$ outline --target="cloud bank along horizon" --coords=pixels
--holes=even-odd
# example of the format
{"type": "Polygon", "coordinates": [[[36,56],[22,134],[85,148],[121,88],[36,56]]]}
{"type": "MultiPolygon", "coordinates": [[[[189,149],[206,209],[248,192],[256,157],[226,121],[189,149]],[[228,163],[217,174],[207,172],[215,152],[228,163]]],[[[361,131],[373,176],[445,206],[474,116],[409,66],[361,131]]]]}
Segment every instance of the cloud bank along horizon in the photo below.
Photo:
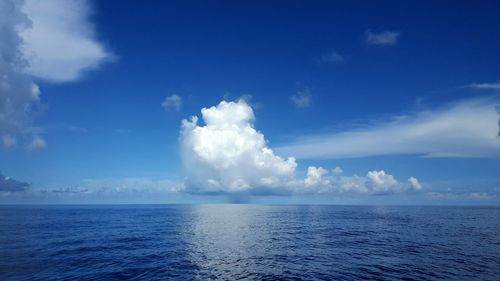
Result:
{"type": "Polygon", "coordinates": [[[283,158],[275,154],[272,149],[268,147],[264,134],[254,127],[255,116],[252,107],[243,100],[229,101],[222,100],[218,105],[201,109],[201,117],[204,124],[199,124],[198,116],[192,116],[191,119],[182,121],[180,136],[182,161],[185,178],[182,191],[197,194],[229,194],[276,195],[349,192],[372,194],[384,194],[420,191],[422,187],[417,178],[411,177],[405,182],[399,182],[394,176],[387,173],[383,170],[367,172],[366,176],[345,176],[340,166],[333,169],[312,166],[308,167],[305,178],[299,178],[297,174],[298,163],[294,157],[283,158]]]}

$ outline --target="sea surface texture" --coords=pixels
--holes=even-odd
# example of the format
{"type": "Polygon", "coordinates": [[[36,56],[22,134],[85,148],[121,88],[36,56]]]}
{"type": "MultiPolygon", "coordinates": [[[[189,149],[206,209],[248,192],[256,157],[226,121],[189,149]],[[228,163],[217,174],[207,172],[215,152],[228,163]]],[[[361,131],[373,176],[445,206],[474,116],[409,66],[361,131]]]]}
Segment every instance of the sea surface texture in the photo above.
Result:
{"type": "Polygon", "coordinates": [[[378,207],[356,206],[288,206],[236,205],[160,205],[139,206],[124,205],[120,206],[62,206],[0,207],[0,280],[335,280],[500,280],[500,208],[470,207],[378,207]]]}

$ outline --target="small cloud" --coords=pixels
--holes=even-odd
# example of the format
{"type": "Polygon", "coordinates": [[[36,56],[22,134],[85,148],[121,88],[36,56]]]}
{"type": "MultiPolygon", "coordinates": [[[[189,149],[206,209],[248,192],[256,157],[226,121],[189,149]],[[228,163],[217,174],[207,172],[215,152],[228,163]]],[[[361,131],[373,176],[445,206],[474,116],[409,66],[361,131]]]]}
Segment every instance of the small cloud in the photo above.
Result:
{"type": "Polygon", "coordinates": [[[9,177],[4,177],[0,171],[0,192],[21,192],[26,190],[30,185],[29,183],[18,181],[9,177]]]}
{"type": "Polygon", "coordinates": [[[311,106],[312,100],[312,96],[309,89],[305,88],[304,90],[299,91],[294,95],[290,96],[290,99],[293,104],[298,108],[306,108],[311,106]]]}
{"type": "Polygon", "coordinates": [[[173,94],[173,95],[166,97],[164,101],[163,101],[161,105],[165,110],[170,111],[178,111],[181,109],[182,105],[182,99],[180,96],[173,94]]]}
{"type": "Polygon", "coordinates": [[[333,174],[339,176],[343,173],[343,171],[341,167],[337,166],[332,170],[332,172],[333,174]]]}
{"type": "Polygon", "coordinates": [[[366,44],[370,45],[387,46],[392,46],[397,44],[399,35],[400,35],[400,32],[396,31],[390,31],[388,30],[380,32],[372,32],[371,30],[367,30],[365,33],[365,40],[366,44]]]}
{"type": "Polygon", "coordinates": [[[13,137],[9,135],[6,135],[2,136],[2,141],[4,148],[10,148],[16,145],[17,141],[16,138],[13,137]]]}
{"type": "Polygon", "coordinates": [[[304,181],[305,188],[306,187],[312,187],[320,185],[327,185],[331,182],[327,179],[325,179],[325,177],[329,172],[325,169],[321,167],[310,166],[307,170],[307,176],[304,181]]]}
{"type": "Polygon", "coordinates": [[[46,148],[47,146],[46,141],[42,138],[39,136],[35,136],[32,140],[28,146],[28,150],[32,151],[33,150],[41,150],[46,148]]]}
{"type": "Polygon", "coordinates": [[[375,193],[380,194],[384,194],[392,192],[399,188],[399,184],[393,176],[389,174],[386,174],[384,170],[380,170],[382,171],[369,171],[367,174],[367,179],[369,180],[369,184],[372,188],[375,193]]]}
{"type": "Polygon", "coordinates": [[[414,177],[410,177],[408,180],[408,183],[409,181],[411,187],[415,190],[421,190],[423,188],[421,184],[419,183],[418,179],[414,177]]]}
{"type": "Polygon", "coordinates": [[[333,63],[340,62],[344,60],[344,57],[336,51],[334,50],[327,53],[323,54],[322,54],[319,60],[322,63],[333,63]]]}

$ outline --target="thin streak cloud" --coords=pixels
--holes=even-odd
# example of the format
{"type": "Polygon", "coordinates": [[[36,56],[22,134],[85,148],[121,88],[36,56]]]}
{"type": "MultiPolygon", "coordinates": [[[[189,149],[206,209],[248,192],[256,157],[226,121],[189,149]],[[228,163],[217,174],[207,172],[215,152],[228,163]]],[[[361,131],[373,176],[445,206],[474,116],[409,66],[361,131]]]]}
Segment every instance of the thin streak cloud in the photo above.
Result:
{"type": "Polygon", "coordinates": [[[496,99],[476,99],[459,102],[440,109],[425,111],[399,118],[395,121],[383,123],[362,129],[355,129],[337,133],[303,136],[288,144],[274,149],[281,155],[292,155],[297,158],[345,158],[364,157],[382,155],[417,155],[427,157],[471,157],[494,158],[500,157],[499,118],[496,99]]]}
{"type": "Polygon", "coordinates": [[[464,86],[466,88],[470,88],[484,90],[500,90],[500,83],[472,83],[472,84],[464,86]]]}

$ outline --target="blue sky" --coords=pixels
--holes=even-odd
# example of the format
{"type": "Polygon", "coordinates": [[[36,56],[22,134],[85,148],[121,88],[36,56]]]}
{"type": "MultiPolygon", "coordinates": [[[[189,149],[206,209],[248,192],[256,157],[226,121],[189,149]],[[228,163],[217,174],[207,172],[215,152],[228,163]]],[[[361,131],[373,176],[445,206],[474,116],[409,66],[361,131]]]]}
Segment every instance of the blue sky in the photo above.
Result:
{"type": "MultiPolygon", "coordinates": [[[[4,56],[0,71],[27,79],[39,88],[39,99],[19,99],[22,106],[37,107],[33,112],[10,115],[7,107],[0,108],[10,120],[19,119],[14,125],[0,123],[4,146],[0,150],[0,170],[4,176],[1,203],[114,203],[225,202],[377,204],[498,204],[500,200],[500,143],[495,106],[499,104],[500,82],[500,6],[497,1],[467,2],[445,1],[420,2],[382,1],[294,1],[285,3],[213,1],[156,1],[146,5],[131,1],[76,1],[74,5],[58,1],[40,2],[29,0],[27,4],[0,5],[0,14],[26,16],[34,23],[18,34],[16,17],[0,23],[13,30],[0,36],[20,39],[0,50],[4,56]],[[272,163],[279,165],[288,157],[294,157],[297,165],[289,174],[267,175],[285,187],[283,192],[273,185],[254,182],[241,173],[244,168],[260,176],[259,170],[243,165],[244,159],[229,159],[235,166],[218,169],[220,162],[194,162],[193,170],[210,168],[210,174],[201,178],[184,167],[195,157],[181,149],[188,142],[181,132],[195,139],[192,143],[207,144],[196,132],[181,128],[181,121],[195,114],[199,117],[198,128],[206,129],[200,109],[219,105],[222,100],[233,101],[234,110],[252,108],[253,115],[244,120],[268,141],[264,146],[274,151],[272,163]],[[325,168],[326,173],[315,185],[303,186],[313,174],[307,172],[309,166],[325,168]],[[8,68],[15,63],[11,50],[22,52],[28,69],[8,68]],[[198,187],[212,179],[217,181],[217,192],[206,192],[198,187]],[[363,191],[346,190],[346,181],[359,181],[363,191]],[[245,181],[243,190],[235,191],[229,187],[237,180],[245,181]],[[73,15],[73,19],[48,17],[52,12],[73,15]],[[7,188],[20,183],[26,183],[18,192],[7,188]],[[418,179],[418,188],[406,181],[411,177],[418,179]],[[336,166],[342,168],[342,177],[332,171],[336,166]],[[45,9],[28,9],[42,4],[48,11],[40,16],[45,9]]],[[[22,95],[5,87],[0,105],[22,95]]],[[[207,147],[225,158],[223,143],[207,147]]],[[[213,114],[232,114],[217,106],[213,114]]],[[[260,136],[252,133],[241,137],[245,140],[260,136]]]]}

